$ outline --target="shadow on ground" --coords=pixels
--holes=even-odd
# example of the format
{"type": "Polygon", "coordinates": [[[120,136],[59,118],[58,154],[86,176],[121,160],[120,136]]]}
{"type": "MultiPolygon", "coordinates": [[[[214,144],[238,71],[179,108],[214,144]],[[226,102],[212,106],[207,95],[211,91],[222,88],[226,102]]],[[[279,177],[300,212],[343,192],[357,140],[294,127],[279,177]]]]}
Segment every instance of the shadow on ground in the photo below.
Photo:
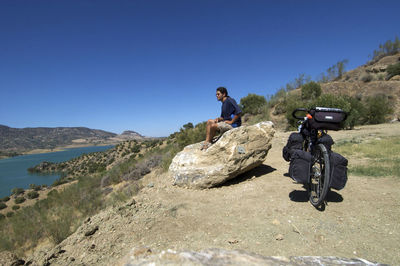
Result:
{"type": "Polygon", "coordinates": [[[271,173],[278,170],[270,166],[262,164],[262,165],[259,166],[249,171],[238,176],[237,177],[226,182],[216,187],[221,187],[226,186],[235,185],[245,181],[253,178],[257,178],[264,175],[271,173]]]}
{"type": "MultiPolygon", "coordinates": [[[[303,185],[304,190],[294,190],[288,194],[291,201],[298,202],[307,202],[309,199],[308,193],[304,187],[303,185]]],[[[334,191],[329,191],[326,199],[328,203],[331,202],[341,202],[343,201],[343,197],[338,193],[334,191]]]]}
{"type": "MultiPolygon", "coordinates": [[[[288,194],[291,201],[298,202],[307,202],[309,199],[308,193],[306,188],[303,184],[302,186],[304,190],[294,190],[288,194]]],[[[328,202],[341,202],[343,201],[343,197],[338,193],[335,191],[330,190],[328,193],[326,200],[328,202]]],[[[291,176],[287,173],[286,172],[283,176],[288,177],[294,182],[290,177],[291,176]]]]}

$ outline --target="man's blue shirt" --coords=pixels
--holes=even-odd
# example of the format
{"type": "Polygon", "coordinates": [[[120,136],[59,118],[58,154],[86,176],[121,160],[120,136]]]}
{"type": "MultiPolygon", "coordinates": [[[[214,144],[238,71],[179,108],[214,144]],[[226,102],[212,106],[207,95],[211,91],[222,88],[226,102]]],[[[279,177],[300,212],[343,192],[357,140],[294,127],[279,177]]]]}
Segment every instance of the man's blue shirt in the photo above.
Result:
{"type": "MultiPolygon", "coordinates": [[[[221,112],[221,116],[224,120],[232,120],[234,116],[240,114],[242,111],[234,99],[228,96],[225,101],[222,102],[221,112]]],[[[232,127],[236,127],[241,126],[241,117],[239,116],[238,121],[237,119],[233,125],[232,123],[232,127]]]]}

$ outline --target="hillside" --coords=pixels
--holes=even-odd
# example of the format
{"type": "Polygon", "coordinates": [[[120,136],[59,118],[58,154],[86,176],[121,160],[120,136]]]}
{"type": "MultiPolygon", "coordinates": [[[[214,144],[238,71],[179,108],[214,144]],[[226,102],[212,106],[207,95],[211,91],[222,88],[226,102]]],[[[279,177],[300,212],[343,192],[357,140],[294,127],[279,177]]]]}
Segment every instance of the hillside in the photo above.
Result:
{"type": "Polygon", "coordinates": [[[120,135],[113,133],[95,129],[91,129],[83,127],[65,127],[49,128],[45,127],[33,128],[12,128],[4,125],[0,125],[0,152],[6,155],[14,153],[24,153],[36,150],[53,150],[58,148],[80,146],[115,144],[125,140],[143,140],[147,138],[133,131],[126,131],[120,135]]]}
{"type": "Polygon", "coordinates": [[[400,119],[400,75],[396,75],[388,80],[386,80],[388,74],[387,71],[388,66],[400,63],[400,53],[383,57],[378,60],[370,62],[353,70],[347,72],[340,78],[335,80],[335,81],[322,84],[322,87],[325,93],[331,93],[337,95],[347,95],[355,97],[358,99],[363,99],[370,96],[375,96],[381,94],[386,96],[395,109],[391,120],[396,120],[400,119]]]}
{"type": "MultiPolygon", "coordinates": [[[[320,83],[323,94],[344,95],[353,97],[364,104],[367,98],[382,95],[387,99],[389,104],[393,109],[393,114],[389,116],[387,121],[400,120],[400,75],[393,76],[389,80],[387,70],[389,66],[400,63],[400,53],[392,55],[385,56],[377,60],[372,61],[364,65],[358,67],[345,73],[341,77],[325,83],[320,83]]],[[[286,113],[287,98],[296,95],[299,99],[302,91],[300,87],[283,94],[279,94],[272,105],[269,114],[269,119],[274,122],[277,128],[283,129],[287,129],[288,125],[285,117],[286,113]]]]}
{"type": "MultiPolygon", "coordinates": [[[[149,148],[154,148],[162,145],[162,139],[142,141],[132,140],[128,140],[122,141],[114,147],[104,152],[96,152],[82,155],[68,161],[57,163],[47,162],[43,162],[27,170],[30,172],[35,173],[52,173],[56,172],[62,174],[69,179],[73,179],[79,176],[83,176],[112,169],[113,166],[120,164],[129,160],[132,162],[141,158],[148,152],[149,148]]],[[[131,134],[127,138],[132,138],[131,134]]],[[[66,182],[63,179],[59,181],[66,182]]],[[[133,135],[136,136],[137,132],[133,135]]]]}
{"type": "MultiPolygon", "coordinates": [[[[66,265],[94,264],[99,265],[122,264],[121,260],[133,250],[136,256],[146,256],[168,250],[193,250],[198,251],[209,248],[220,248],[230,250],[244,250],[266,256],[294,256],[311,255],[334,256],[350,258],[359,258],[396,265],[400,259],[396,243],[400,242],[400,232],[398,224],[400,217],[400,208],[399,176],[375,177],[351,174],[345,190],[329,192],[327,208],[321,212],[312,207],[308,201],[305,189],[287,177],[288,165],[281,157],[282,148],[290,132],[277,131],[271,149],[263,165],[220,187],[204,190],[193,190],[172,186],[170,177],[159,170],[151,173],[140,180],[143,188],[139,193],[126,202],[109,208],[87,219],[74,234],[52,249],[50,244],[43,243],[28,260],[41,264],[46,262],[57,265],[66,265]]],[[[330,132],[336,143],[332,150],[348,145],[353,148],[395,137],[400,135],[400,123],[358,127],[351,131],[330,132]]],[[[351,169],[363,164],[365,160],[356,153],[352,155],[347,155],[351,169]]],[[[129,182],[120,188],[129,186],[129,182]]]]}

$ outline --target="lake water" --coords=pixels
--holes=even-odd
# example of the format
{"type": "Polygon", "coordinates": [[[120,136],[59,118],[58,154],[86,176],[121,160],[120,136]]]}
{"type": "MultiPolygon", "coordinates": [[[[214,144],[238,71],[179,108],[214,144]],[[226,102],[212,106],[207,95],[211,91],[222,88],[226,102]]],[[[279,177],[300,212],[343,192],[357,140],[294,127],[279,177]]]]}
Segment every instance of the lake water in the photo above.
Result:
{"type": "Polygon", "coordinates": [[[104,151],[113,147],[114,146],[90,146],[92,147],[73,148],[58,152],[24,155],[0,160],[0,197],[2,197],[10,195],[12,189],[17,187],[27,189],[30,184],[43,185],[51,185],[54,181],[60,177],[60,175],[41,175],[28,173],[27,169],[36,165],[44,161],[55,162],[59,162],[66,161],[79,156],[85,153],[104,151]]]}

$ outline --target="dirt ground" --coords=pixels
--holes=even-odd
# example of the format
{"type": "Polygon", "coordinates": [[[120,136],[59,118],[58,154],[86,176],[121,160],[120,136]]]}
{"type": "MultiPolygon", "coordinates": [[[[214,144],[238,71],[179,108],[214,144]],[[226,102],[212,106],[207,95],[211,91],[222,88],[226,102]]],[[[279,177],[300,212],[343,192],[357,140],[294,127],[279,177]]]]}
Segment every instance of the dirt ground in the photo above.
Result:
{"type": "MultiPolygon", "coordinates": [[[[274,256],[319,255],[347,257],[358,257],[383,263],[396,264],[400,263],[399,245],[400,241],[400,180],[396,178],[377,178],[350,176],[346,187],[340,191],[331,191],[328,197],[328,204],[324,211],[317,211],[308,201],[307,194],[302,186],[293,182],[286,174],[288,170],[288,163],[283,160],[281,152],[290,133],[277,132],[274,138],[272,147],[264,164],[227,185],[212,189],[200,191],[171,187],[167,180],[160,180],[156,177],[147,181],[154,183],[154,187],[145,189],[137,199],[141,201],[152,201],[171,207],[171,216],[164,219],[153,219],[147,233],[140,233],[140,243],[155,249],[190,249],[197,250],[212,247],[231,249],[242,249],[263,255],[274,256]]],[[[335,141],[357,136],[374,137],[389,135],[400,135],[400,123],[364,127],[351,131],[330,132],[335,141]]]]}
{"type": "MultiPolygon", "coordinates": [[[[197,251],[209,248],[238,249],[266,256],[335,256],[349,258],[362,258],[371,261],[396,265],[400,263],[399,245],[400,241],[400,181],[399,177],[375,178],[350,175],[346,187],[340,191],[331,191],[328,197],[328,204],[323,211],[317,210],[309,203],[306,190],[287,177],[288,163],[283,160],[281,152],[290,132],[277,132],[273,140],[273,145],[263,165],[220,187],[204,190],[194,190],[171,186],[172,180],[165,174],[152,173],[143,179],[144,188],[135,198],[135,211],[131,210],[123,212],[121,207],[94,217],[68,239],[59,245],[64,251],[57,264],[63,264],[69,261],[75,263],[93,263],[106,265],[123,257],[134,247],[147,247],[154,252],[165,250],[192,250],[197,251]],[[98,231],[90,237],[83,236],[83,232],[98,224],[98,231]]],[[[329,132],[335,141],[359,136],[371,138],[387,135],[400,135],[400,123],[369,126],[350,131],[329,132]]],[[[353,158],[348,158],[351,166],[353,158]]]]}

